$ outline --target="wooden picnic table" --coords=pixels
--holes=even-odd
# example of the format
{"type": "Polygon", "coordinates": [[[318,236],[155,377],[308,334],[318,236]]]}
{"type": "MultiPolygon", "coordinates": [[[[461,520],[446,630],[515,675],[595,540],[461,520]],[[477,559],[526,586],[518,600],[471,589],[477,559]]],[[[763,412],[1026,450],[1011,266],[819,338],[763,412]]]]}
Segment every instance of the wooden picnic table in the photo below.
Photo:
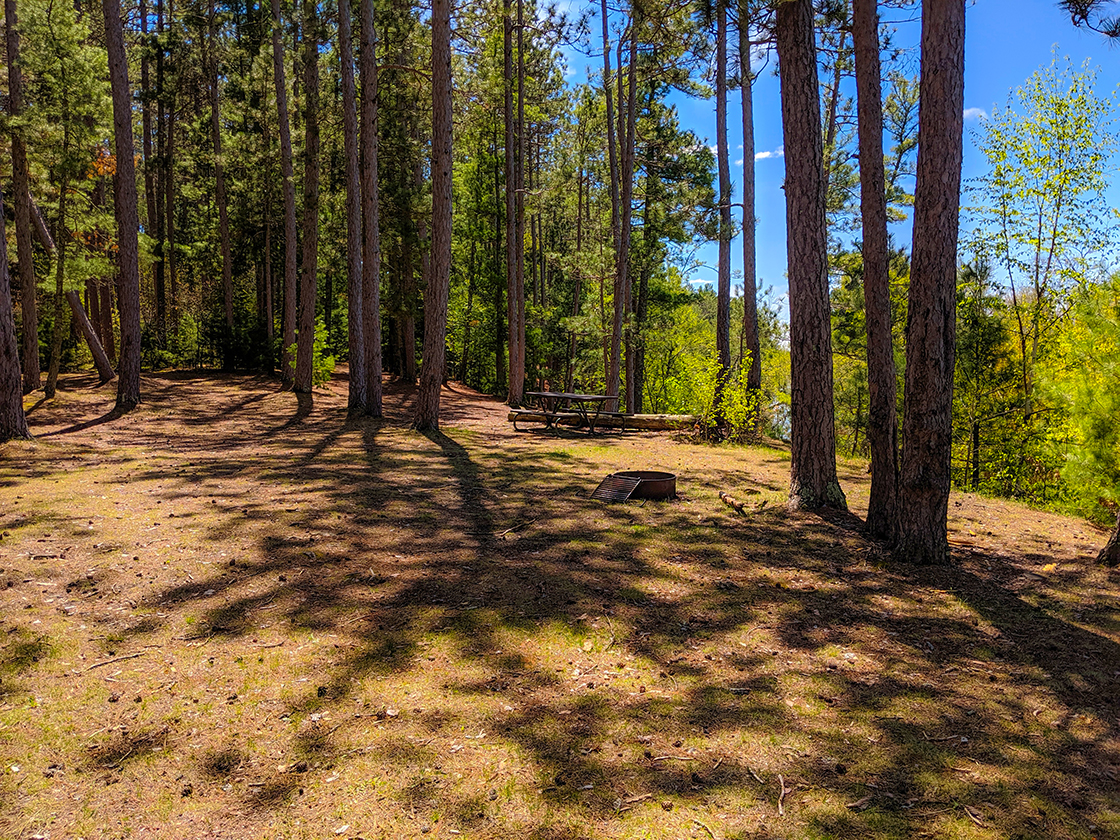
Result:
{"type": "Polygon", "coordinates": [[[545,417],[546,427],[555,428],[556,420],[576,414],[587,428],[589,434],[593,434],[604,405],[619,398],[614,396],[595,394],[587,394],[545,391],[547,392],[525,392],[524,396],[536,400],[539,405],[539,412],[545,417]]]}

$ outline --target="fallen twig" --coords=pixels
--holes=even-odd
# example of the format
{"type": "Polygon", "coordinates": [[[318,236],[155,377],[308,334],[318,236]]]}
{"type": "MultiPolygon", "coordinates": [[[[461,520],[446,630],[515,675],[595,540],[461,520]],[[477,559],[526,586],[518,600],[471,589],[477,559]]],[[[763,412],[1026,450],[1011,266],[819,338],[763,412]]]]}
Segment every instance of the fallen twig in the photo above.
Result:
{"type": "Polygon", "coordinates": [[[784,812],[783,801],[788,791],[785,785],[783,776],[779,773],[779,780],[781,789],[779,795],[777,804],[779,815],[784,817],[784,812]]]}
{"type": "Polygon", "coordinates": [[[651,760],[655,762],[671,760],[690,761],[697,760],[697,757],[693,756],[664,755],[655,757],[651,760]]]}
{"type": "Polygon", "coordinates": [[[760,785],[764,784],[763,780],[755,772],[751,767],[747,766],[747,769],[750,774],[760,785]]]}
{"type": "Polygon", "coordinates": [[[117,769],[121,767],[124,761],[132,755],[134,751],[134,748],[130,748],[127,752],[116,761],[107,765],[99,765],[104,769],[117,769]]]}
{"type": "Polygon", "coordinates": [[[611,639],[610,641],[604,650],[609,650],[617,641],[613,625],[609,616],[604,615],[610,629],[611,633],[611,639]]]}
{"type": "Polygon", "coordinates": [[[965,814],[978,826],[983,828],[984,824],[976,812],[967,805],[962,805],[965,814]]]}
{"type": "Polygon", "coordinates": [[[117,657],[93,664],[86,669],[88,671],[110,664],[143,656],[146,652],[138,652],[136,653],[130,654],[117,657]]]}
{"type": "Polygon", "coordinates": [[[930,737],[924,733],[923,734],[924,739],[929,742],[941,742],[959,740],[961,736],[957,735],[953,735],[940,737],[930,737]]]}
{"type": "Polygon", "coordinates": [[[712,839],[712,840],[716,840],[716,837],[713,831],[705,824],[698,819],[693,818],[694,823],[704,829],[712,839]]]}
{"type": "Polygon", "coordinates": [[[511,533],[515,532],[536,522],[539,521],[539,517],[520,523],[497,534],[498,537],[503,537],[511,533]]]}

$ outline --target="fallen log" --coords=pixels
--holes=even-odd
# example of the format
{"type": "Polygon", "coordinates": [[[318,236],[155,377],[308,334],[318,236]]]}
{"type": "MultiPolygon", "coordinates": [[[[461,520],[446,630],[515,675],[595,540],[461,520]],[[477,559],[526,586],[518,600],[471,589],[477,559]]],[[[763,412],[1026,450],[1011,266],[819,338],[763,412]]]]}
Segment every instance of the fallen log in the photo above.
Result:
{"type": "Polygon", "coordinates": [[[80,300],[78,291],[73,290],[65,293],[66,298],[70,305],[74,317],[90,349],[102,384],[111,380],[115,375],[110,361],[106,352],[101,344],[80,300]]]}
{"type": "MultiPolygon", "coordinates": [[[[596,429],[605,428],[617,428],[656,431],[668,431],[690,428],[696,423],[696,418],[692,415],[640,414],[622,416],[601,414],[595,422],[596,429]]],[[[546,414],[528,409],[510,410],[507,416],[507,421],[536,421],[542,423],[546,422],[546,414]]],[[[556,420],[556,425],[577,426],[582,424],[582,419],[577,413],[570,416],[562,415],[556,420]]]]}
{"type": "MultiPolygon", "coordinates": [[[[746,515],[760,510],[767,505],[767,501],[763,500],[755,508],[747,509],[746,504],[737,500],[724,491],[720,491],[719,497],[725,504],[741,514],[746,515]]],[[[750,495],[759,495],[760,491],[750,488],[748,488],[743,491],[750,495]]]]}
{"type": "Polygon", "coordinates": [[[31,212],[30,214],[33,225],[33,231],[44,249],[53,255],[56,250],[56,246],[52,237],[44,220],[41,212],[34,200],[29,194],[28,198],[31,212]]]}
{"type": "Polygon", "coordinates": [[[725,504],[741,514],[746,515],[745,504],[738,501],[724,491],[720,491],[719,497],[725,504]]]}

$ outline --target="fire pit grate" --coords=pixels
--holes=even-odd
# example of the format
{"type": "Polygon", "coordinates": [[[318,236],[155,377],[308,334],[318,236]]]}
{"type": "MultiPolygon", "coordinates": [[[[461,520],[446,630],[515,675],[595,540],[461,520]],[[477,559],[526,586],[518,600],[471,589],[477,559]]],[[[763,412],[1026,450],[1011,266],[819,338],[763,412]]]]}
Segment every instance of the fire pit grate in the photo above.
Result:
{"type": "Polygon", "coordinates": [[[632,498],[637,499],[664,500],[672,498],[676,495],[676,476],[672,473],[642,470],[618,472],[607,477],[592,494],[592,498],[602,501],[625,501],[632,498]]]}
{"type": "Polygon", "coordinates": [[[641,483],[642,479],[633,477],[618,475],[610,475],[602,481],[590,498],[606,502],[619,502],[628,500],[641,483]]]}

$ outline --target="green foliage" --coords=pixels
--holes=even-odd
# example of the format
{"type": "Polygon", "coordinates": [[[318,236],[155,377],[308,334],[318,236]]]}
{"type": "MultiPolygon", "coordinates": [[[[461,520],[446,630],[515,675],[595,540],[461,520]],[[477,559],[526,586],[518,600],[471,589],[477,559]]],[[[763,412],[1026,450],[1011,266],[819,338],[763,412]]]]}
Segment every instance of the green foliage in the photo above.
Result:
{"type": "Polygon", "coordinates": [[[1035,73],[1009,99],[1008,106],[987,120],[977,142],[988,164],[988,172],[971,186],[973,228],[971,250],[981,259],[992,264],[996,276],[1005,281],[1016,329],[1023,408],[1029,414],[1032,408],[1035,369],[1061,319],[1061,313],[1091,263],[1111,253],[1114,220],[1105,200],[1108,164],[1118,145],[1112,130],[1115,101],[1097,96],[1093,89],[1097,73],[1087,65],[1079,71],[1055,61],[1035,73]]]}
{"type": "Polygon", "coordinates": [[[1092,462],[1071,454],[1066,445],[1091,452],[1092,428],[1066,423],[1067,411],[1084,419],[1091,415],[1075,380],[1064,380],[1070,391],[1056,387],[1072,335],[1086,332],[1085,315],[1070,315],[1074,302],[1084,308],[1085,289],[1097,263],[1113,253],[1114,217],[1104,197],[1110,160],[1118,145],[1112,129],[1115,102],[1094,94],[1096,71],[1086,66],[1079,70],[1055,58],[1051,65],[1034,73],[986,123],[976,140],[988,164],[988,171],[968,188],[973,205],[968,211],[973,227],[969,245],[977,260],[962,271],[958,291],[959,314],[954,422],[954,480],[963,487],[1049,505],[1103,491],[1073,464],[1092,462]]]}
{"type": "MultiPolygon", "coordinates": [[[[722,425],[727,440],[743,442],[757,438],[759,426],[758,420],[762,402],[762,394],[760,390],[750,388],[748,384],[750,358],[749,353],[742,365],[734,371],[724,384],[719,396],[719,413],[722,417],[722,425]]],[[[710,412],[703,417],[704,425],[709,425],[712,418],[710,412]]]]}
{"type": "Polygon", "coordinates": [[[1065,424],[1053,443],[1064,459],[1061,471],[1076,511],[1110,524],[1115,521],[1115,506],[1120,503],[1120,394],[1120,356],[1115,352],[1120,345],[1120,274],[1086,289],[1076,301],[1071,321],[1062,333],[1060,363],[1050,373],[1045,382],[1046,391],[1064,411],[1065,424]]]}
{"type": "MultiPolygon", "coordinates": [[[[830,295],[834,376],[833,391],[838,450],[846,449],[851,456],[868,455],[866,435],[870,399],[867,366],[867,344],[863,281],[863,259],[858,247],[852,250],[835,252],[830,258],[832,281],[830,295]]],[[[903,351],[905,319],[909,278],[909,256],[903,249],[891,249],[888,266],[891,301],[891,328],[895,354],[896,394],[900,399],[903,392],[902,375],[905,363],[903,351]]],[[[896,410],[901,417],[902,406],[900,400],[896,410]]]]}

